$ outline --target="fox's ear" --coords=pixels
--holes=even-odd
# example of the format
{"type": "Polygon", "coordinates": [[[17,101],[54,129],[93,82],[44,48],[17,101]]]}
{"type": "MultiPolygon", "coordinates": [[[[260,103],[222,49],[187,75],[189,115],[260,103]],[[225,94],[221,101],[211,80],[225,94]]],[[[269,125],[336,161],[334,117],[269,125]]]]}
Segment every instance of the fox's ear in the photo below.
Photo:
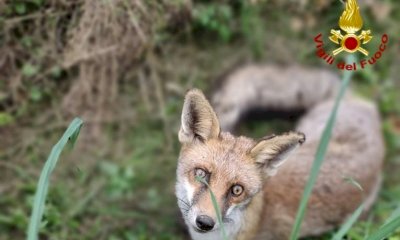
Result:
{"type": "Polygon", "coordinates": [[[205,141],[209,139],[218,137],[220,132],[220,127],[219,122],[215,113],[210,104],[207,100],[204,95],[200,90],[196,89],[192,89],[186,94],[183,108],[181,118],[181,127],[179,133],[179,141],[182,143],[189,143],[197,139],[203,141],[205,141]]]}
{"type": "Polygon", "coordinates": [[[251,149],[250,154],[257,164],[260,164],[269,176],[271,176],[275,174],[279,166],[281,166],[291,153],[300,145],[305,142],[305,135],[302,133],[294,132],[290,132],[285,134],[276,136],[275,135],[265,138],[260,141],[251,149]]]}

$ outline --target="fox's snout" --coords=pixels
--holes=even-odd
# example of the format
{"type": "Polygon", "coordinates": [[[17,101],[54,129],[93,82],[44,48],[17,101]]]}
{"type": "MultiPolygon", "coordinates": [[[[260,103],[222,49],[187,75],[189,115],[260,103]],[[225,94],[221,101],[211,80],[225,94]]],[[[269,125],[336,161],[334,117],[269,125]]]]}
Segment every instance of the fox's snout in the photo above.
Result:
{"type": "Polygon", "coordinates": [[[210,217],[206,215],[200,215],[196,217],[196,227],[201,231],[205,232],[209,231],[213,229],[215,225],[215,221],[210,217]]]}

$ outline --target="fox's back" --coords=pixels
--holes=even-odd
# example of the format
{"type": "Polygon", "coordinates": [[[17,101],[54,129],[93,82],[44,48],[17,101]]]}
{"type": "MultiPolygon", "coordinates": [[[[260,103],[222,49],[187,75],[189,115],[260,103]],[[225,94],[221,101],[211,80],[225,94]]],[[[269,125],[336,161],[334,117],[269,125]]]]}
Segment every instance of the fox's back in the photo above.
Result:
{"type": "MultiPolygon", "coordinates": [[[[346,99],[339,109],[336,122],[324,161],[311,197],[302,229],[302,235],[317,235],[338,226],[364,201],[367,209],[370,207],[376,196],[379,188],[382,163],[384,155],[384,144],[381,136],[379,116],[375,107],[367,102],[353,99],[346,99]],[[363,187],[362,191],[345,180],[354,179],[363,187]]],[[[285,239],[293,224],[295,216],[315,155],[320,139],[333,105],[333,100],[316,105],[300,122],[296,130],[303,132],[307,137],[306,142],[281,168],[275,176],[270,178],[265,185],[265,205],[264,214],[265,220],[261,236],[272,233],[279,234],[272,239],[285,239]]]]}

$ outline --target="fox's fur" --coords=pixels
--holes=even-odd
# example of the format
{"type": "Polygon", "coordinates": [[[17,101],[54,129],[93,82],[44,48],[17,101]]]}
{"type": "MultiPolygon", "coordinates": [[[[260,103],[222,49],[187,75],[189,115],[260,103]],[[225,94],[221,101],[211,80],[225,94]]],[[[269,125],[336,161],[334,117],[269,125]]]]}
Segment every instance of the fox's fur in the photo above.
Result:
{"type": "MultiPolygon", "coordinates": [[[[322,133],[333,106],[333,98],[336,94],[340,82],[334,75],[322,70],[304,70],[298,67],[283,69],[272,66],[252,66],[237,71],[227,77],[224,84],[213,96],[214,110],[201,91],[194,89],[187,93],[184,103],[179,134],[179,139],[182,144],[177,170],[176,192],[178,203],[193,240],[222,239],[222,234],[207,186],[196,179],[195,175],[199,174],[204,177],[215,196],[221,211],[223,225],[229,239],[238,240],[260,239],[287,240],[290,234],[301,197],[316,151],[322,133]],[[261,108],[270,109],[304,109],[308,112],[300,119],[296,131],[257,140],[242,136],[238,137],[222,130],[231,130],[249,108],[261,108]],[[199,222],[199,216],[204,216],[213,223],[204,231],[203,219],[199,222]]],[[[370,208],[376,197],[380,184],[381,168],[384,156],[384,148],[381,134],[379,114],[373,104],[348,94],[340,105],[335,125],[326,156],[313,191],[301,229],[301,236],[317,235],[339,226],[363,201],[366,205],[366,210],[370,208]],[[363,187],[363,192],[343,180],[346,176],[353,178],[363,187]]]]}

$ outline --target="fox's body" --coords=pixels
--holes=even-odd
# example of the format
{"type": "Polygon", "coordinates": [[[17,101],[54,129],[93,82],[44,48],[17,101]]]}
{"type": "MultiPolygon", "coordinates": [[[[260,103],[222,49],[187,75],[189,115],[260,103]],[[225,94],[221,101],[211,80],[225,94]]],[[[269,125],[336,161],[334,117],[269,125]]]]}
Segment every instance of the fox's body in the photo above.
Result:
{"type": "MultiPolygon", "coordinates": [[[[179,137],[183,145],[178,163],[176,192],[179,205],[192,238],[196,240],[205,239],[222,239],[222,234],[207,186],[197,181],[195,176],[204,177],[215,196],[221,210],[223,223],[229,239],[243,240],[262,239],[285,240],[289,238],[299,203],[307,180],[320,138],[333,106],[332,98],[337,90],[338,82],[335,77],[323,72],[316,74],[302,74],[301,69],[281,70],[281,77],[269,67],[256,67],[242,70],[248,74],[239,71],[228,78],[225,85],[214,96],[215,112],[199,90],[192,90],[187,94],[182,114],[182,125],[179,137]],[[236,137],[229,133],[221,131],[220,127],[231,130],[243,113],[252,108],[281,108],[285,110],[303,108],[309,111],[300,120],[295,132],[269,137],[258,141],[245,137],[236,137]],[[280,92],[285,92],[287,102],[283,96],[278,96],[280,92]],[[313,90],[312,85],[319,87],[313,90]],[[287,74],[292,71],[294,76],[287,74]]],[[[336,122],[326,156],[310,199],[301,230],[301,236],[317,235],[338,226],[364,201],[367,209],[372,205],[379,189],[381,167],[384,155],[384,149],[380,129],[379,115],[373,104],[354,98],[349,94],[339,109],[336,122]],[[352,185],[343,181],[345,177],[353,178],[364,188],[363,192],[352,185]]]]}

